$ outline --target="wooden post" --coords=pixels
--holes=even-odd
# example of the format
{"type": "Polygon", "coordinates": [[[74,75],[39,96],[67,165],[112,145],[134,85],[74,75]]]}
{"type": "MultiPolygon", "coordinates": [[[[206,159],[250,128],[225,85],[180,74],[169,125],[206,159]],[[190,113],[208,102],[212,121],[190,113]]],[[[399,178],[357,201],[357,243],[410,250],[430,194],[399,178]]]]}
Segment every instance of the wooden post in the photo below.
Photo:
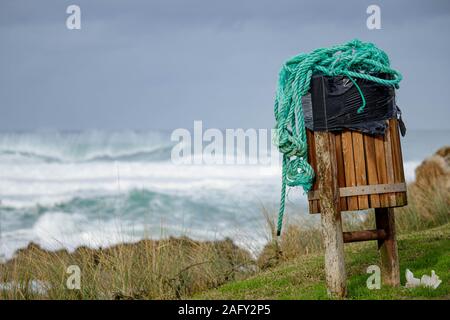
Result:
{"type": "Polygon", "coordinates": [[[340,210],[340,200],[338,183],[336,154],[335,151],[335,139],[333,134],[328,132],[315,132],[315,137],[317,169],[318,188],[320,196],[321,220],[322,233],[325,249],[325,271],[328,294],[334,298],[342,298],[346,296],[346,275],[344,257],[344,249],[343,234],[340,210]]]}
{"type": "Polygon", "coordinates": [[[398,253],[396,238],[395,221],[393,208],[376,208],[375,211],[376,229],[384,229],[386,233],[386,238],[377,240],[381,258],[381,263],[382,279],[384,284],[396,287],[400,285],[400,275],[398,253]]]}

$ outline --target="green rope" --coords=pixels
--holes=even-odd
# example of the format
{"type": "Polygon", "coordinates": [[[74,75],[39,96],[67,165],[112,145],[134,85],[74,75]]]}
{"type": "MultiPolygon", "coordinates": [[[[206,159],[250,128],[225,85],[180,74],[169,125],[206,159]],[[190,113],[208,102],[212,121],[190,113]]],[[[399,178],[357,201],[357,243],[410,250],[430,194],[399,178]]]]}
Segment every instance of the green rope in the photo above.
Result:
{"type": "Polygon", "coordinates": [[[313,75],[318,73],[330,76],[344,76],[351,80],[360,94],[363,103],[357,112],[363,113],[366,103],[362,92],[354,79],[358,78],[397,88],[402,78],[401,74],[390,67],[389,59],[386,53],[371,43],[365,43],[358,40],[353,40],[345,44],[317,49],[308,54],[302,53],[286,61],[280,70],[274,108],[276,123],[274,142],[283,155],[282,170],[281,200],[276,234],[280,236],[285,208],[286,187],[302,186],[305,192],[311,190],[314,178],[314,171],[307,161],[307,140],[302,105],[302,97],[306,95],[310,88],[310,80],[313,75]],[[373,75],[381,73],[390,75],[389,79],[382,79],[373,75]]]}

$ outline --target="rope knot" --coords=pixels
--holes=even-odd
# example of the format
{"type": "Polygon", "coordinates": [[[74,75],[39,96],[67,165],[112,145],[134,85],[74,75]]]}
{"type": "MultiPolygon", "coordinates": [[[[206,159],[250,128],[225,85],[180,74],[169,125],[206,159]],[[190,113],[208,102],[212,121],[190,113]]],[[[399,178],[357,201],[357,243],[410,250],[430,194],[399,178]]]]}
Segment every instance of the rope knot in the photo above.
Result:
{"type": "Polygon", "coordinates": [[[293,135],[292,131],[287,128],[281,128],[276,130],[276,135],[274,138],[274,143],[278,148],[280,152],[288,157],[294,157],[292,156],[301,157],[306,157],[307,153],[307,146],[306,141],[302,139],[299,135],[293,135]]]}

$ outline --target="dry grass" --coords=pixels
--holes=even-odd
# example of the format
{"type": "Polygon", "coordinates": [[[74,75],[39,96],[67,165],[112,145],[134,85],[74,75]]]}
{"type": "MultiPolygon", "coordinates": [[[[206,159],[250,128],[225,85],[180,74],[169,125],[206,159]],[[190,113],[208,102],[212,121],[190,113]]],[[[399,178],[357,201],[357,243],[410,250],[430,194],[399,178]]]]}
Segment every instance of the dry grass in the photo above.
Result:
{"type": "MultiPolygon", "coordinates": [[[[416,181],[408,186],[408,206],[395,209],[395,215],[397,232],[401,234],[428,229],[450,223],[450,147],[443,147],[437,151],[435,155],[425,160],[416,170],[416,181]]],[[[261,269],[270,268],[284,261],[296,258],[300,255],[319,252],[323,249],[321,236],[320,221],[316,217],[308,216],[286,226],[280,239],[273,236],[275,232],[274,218],[266,214],[267,223],[272,234],[271,240],[263,250],[257,261],[261,269]]],[[[369,210],[366,215],[356,212],[346,212],[342,214],[344,231],[375,229],[375,222],[373,210],[369,210]]]]}
{"type": "Polygon", "coordinates": [[[216,287],[228,281],[236,280],[249,275],[254,271],[254,263],[249,253],[235,246],[231,240],[208,242],[199,242],[184,238],[171,238],[159,241],[144,240],[134,244],[124,244],[105,249],[96,250],[82,247],[70,254],[66,250],[53,252],[46,251],[33,244],[19,252],[14,259],[0,266],[1,283],[9,283],[8,289],[0,291],[0,297],[4,299],[171,299],[183,298],[204,290],[216,287]],[[82,285],[80,290],[67,290],[66,283],[68,278],[67,269],[68,265],[77,265],[81,268],[82,285]]]}
{"type": "MultiPolygon", "coordinates": [[[[265,212],[270,232],[269,241],[255,262],[250,253],[238,247],[230,240],[207,242],[200,242],[185,238],[171,238],[160,240],[143,240],[134,244],[123,244],[105,249],[92,249],[81,247],[71,254],[64,250],[53,252],[46,251],[33,244],[18,252],[14,258],[5,264],[0,264],[0,299],[178,299],[182,299],[229,282],[245,278],[262,269],[270,268],[284,261],[296,259],[300,256],[320,252],[322,248],[320,222],[317,216],[305,216],[295,223],[286,225],[281,238],[275,237],[274,217],[265,212]],[[80,290],[68,290],[66,284],[68,276],[66,268],[71,265],[77,265],[81,268],[82,285],[80,290]]],[[[408,206],[396,209],[396,225],[399,233],[406,233],[443,225],[450,222],[450,146],[440,150],[417,169],[417,181],[408,186],[408,206]]],[[[374,215],[370,212],[366,215],[351,213],[343,213],[343,227],[345,231],[374,228],[374,215]]]]}

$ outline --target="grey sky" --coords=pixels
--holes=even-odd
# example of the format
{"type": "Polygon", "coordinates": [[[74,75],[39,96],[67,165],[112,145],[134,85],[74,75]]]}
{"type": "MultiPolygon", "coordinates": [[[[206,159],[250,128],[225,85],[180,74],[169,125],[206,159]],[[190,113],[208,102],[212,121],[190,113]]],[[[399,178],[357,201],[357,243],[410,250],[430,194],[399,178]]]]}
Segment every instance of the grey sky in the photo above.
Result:
{"type": "Polygon", "coordinates": [[[260,128],[273,126],[273,100],[279,67],[288,58],[299,53],[357,38],[375,43],[390,55],[392,65],[403,73],[404,79],[398,94],[398,103],[409,128],[450,129],[450,57],[450,1],[299,1],[253,0],[249,1],[201,0],[118,1],[106,0],[39,1],[1,0],[0,8],[0,130],[30,130],[46,128],[71,130],[92,128],[109,129],[142,129],[191,127],[194,120],[203,120],[206,127],[246,127],[260,128]],[[369,31],[366,27],[366,9],[369,4],[379,4],[382,11],[382,30],[369,31]],[[68,30],[65,25],[67,7],[70,3],[80,5],[82,13],[82,30],[68,30]]]}

